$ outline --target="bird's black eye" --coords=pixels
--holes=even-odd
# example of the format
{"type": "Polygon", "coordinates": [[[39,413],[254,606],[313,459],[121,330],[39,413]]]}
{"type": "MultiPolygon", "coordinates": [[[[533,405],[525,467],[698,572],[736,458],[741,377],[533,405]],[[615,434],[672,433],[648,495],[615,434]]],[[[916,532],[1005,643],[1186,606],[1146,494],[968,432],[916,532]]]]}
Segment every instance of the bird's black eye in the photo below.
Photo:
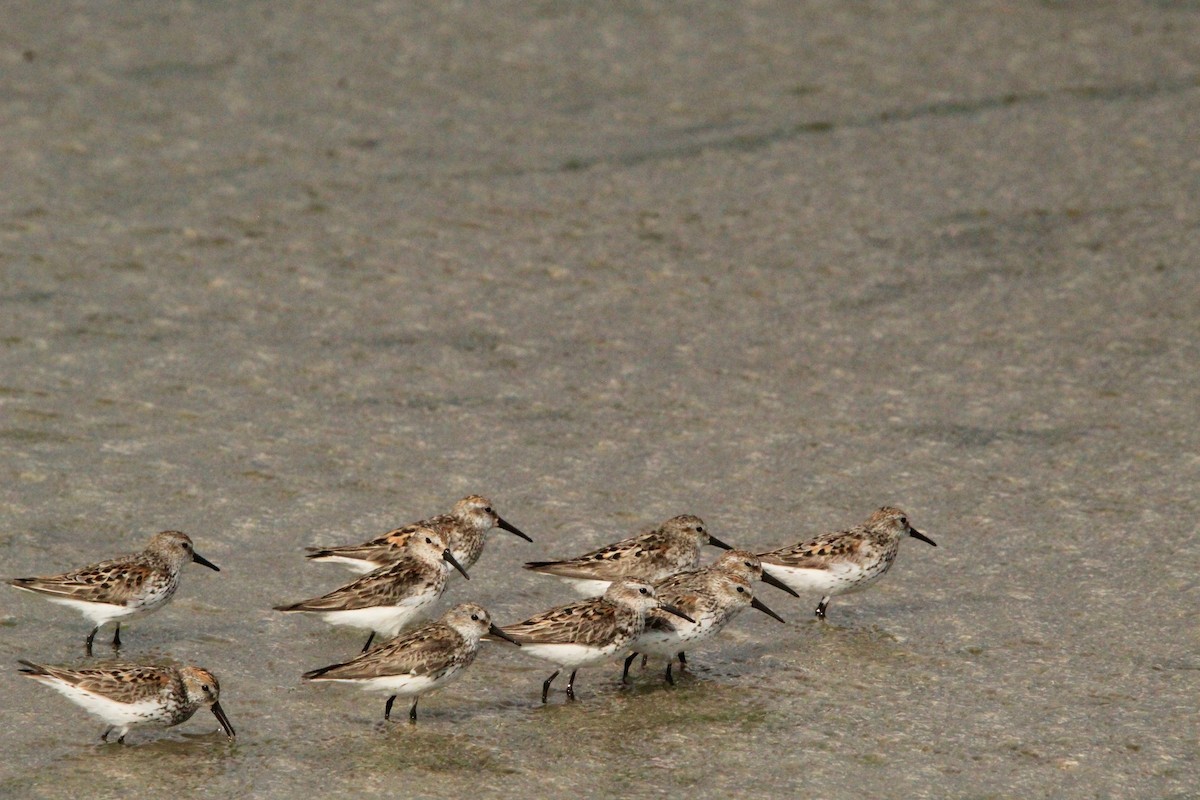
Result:
{"type": "Polygon", "coordinates": [[[428,537],[426,537],[425,541],[428,543],[433,544],[432,539],[428,537]]]}
{"type": "Polygon", "coordinates": [[[746,567],[752,568],[755,566],[751,563],[753,562],[745,561],[744,563],[746,567]]]}
{"type": "Polygon", "coordinates": [[[488,513],[494,513],[493,509],[490,507],[486,507],[484,510],[488,513]]]}
{"type": "Polygon", "coordinates": [[[478,614],[472,614],[470,618],[474,621],[478,621],[480,619],[479,618],[478,614]]]}
{"type": "Polygon", "coordinates": [[[642,588],[640,589],[639,590],[640,594],[645,595],[649,592],[646,588],[642,588]]]}
{"type": "Polygon", "coordinates": [[[696,531],[700,533],[704,533],[704,529],[703,526],[696,526],[696,531]]]}
{"type": "Polygon", "coordinates": [[[906,517],[901,517],[899,522],[903,525],[907,525],[908,521],[906,517]]]}
{"type": "Polygon", "coordinates": [[[745,591],[744,587],[739,586],[736,591],[739,593],[744,593],[745,591]]]}

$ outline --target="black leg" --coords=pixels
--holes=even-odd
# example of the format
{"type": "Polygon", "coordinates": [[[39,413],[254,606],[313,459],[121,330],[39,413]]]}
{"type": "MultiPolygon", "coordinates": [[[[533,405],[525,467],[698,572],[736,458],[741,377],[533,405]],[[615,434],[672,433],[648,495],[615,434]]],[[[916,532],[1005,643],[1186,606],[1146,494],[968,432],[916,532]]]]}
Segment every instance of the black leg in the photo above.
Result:
{"type": "Polygon", "coordinates": [[[397,696],[393,695],[388,698],[385,705],[385,713],[384,717],[386,721],[390,720],[390,714],[395,700],[397,696]]]}
{"type": "Polygon", "coordinates": [[[86,653],[89,658],[93,655],[93,643],[96,635],[100,628],[98,624],[89,634],[86,640],[86,653]]]}
{"type": "Polygon", "coordinates": [[[572,671],[568,683],[566,692],[569,699],[573,701],[575,700],[574,687],[574,683],[577,671],[577,669],[572,671]]]}
{"type": "Polygon", "coordinates": [[[681,672],[687,666],[687,662],[685,652],[682,651],[678,653],[678,658],[681,668],[681,672]]]}
{"type": "Polygon", "coordinates": [[[674,685],[675,683],[672,673],[672,661],[669,660],[667,664],[665,675],[665,679],[670,685],[674,685]]]}
{"type": "Polygon", "coordinates": [[[417,713],[416,715],[417,705],[420,697],[418,694],[414,699],[410,709],[409,718],[411,723],[415,723],[417,720],[417,713]]]}
{"type": "Polygon", "coordinates": [[[112,644],[113,649],[119,650],[121,646],[120,631],[120,623],[118,622],[115,629],[112,644]]]}
{"type": "Polygon", "coordinates": [[[641,668],[644,670],[646,668],[648,661],[648,654],[642,654],[641,668]]]}
{"type": "Polygon", "coordinates": [[[628,684],[628,675],[631,664],[638,654],[634,652],[627,657],[624,663],[624,667],[622,677],[622,684],[628,684]]]}
{"type": "Polygon", "coordinates": [[[117,744],[122,745],[125,743],[125,733],[118,738],[117,743],[117,744]]]}
{"type": "Polygon", "coordinates": [[[366,642],[363,647],[361,652],[365,653],[368,651],[373,640],[375,635],[375,631],[372,631],[366,642]]]}
{"type": "Polygon", "coordinates": [[[110,733],[114,730],[115,726],[109,726],[102,734],[100,738],[102,742],[107,742],[109,737],[110,733]]]}
{"type": "Polygon", "coordinates": [[[815,613],[816,617],[823,620],[826,619],[826,610],[831,598],[830,596],[824,596],[818,606],[815,613]]]}
{"type": "Polygon", "coordinates": [[[552,683],[560,673],[560,670],[556,670],[543,684],[542,697],[542,703],[544,704],[547,702],[548,692],[552,683]]]}

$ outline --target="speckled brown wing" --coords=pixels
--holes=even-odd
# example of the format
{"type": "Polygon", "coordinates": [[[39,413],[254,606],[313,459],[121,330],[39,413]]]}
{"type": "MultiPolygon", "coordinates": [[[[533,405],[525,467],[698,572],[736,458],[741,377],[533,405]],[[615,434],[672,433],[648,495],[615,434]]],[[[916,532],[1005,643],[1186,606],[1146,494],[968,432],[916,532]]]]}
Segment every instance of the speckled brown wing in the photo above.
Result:
{"type": "Polygon", "coordinates": [[[139,596],[144,586],[154,574],[154,568],[142,558],[126,557],[97,563],[55,576],[14,579],[11,583],[18,587],[47,595],[58,596],[83,601],[99,601],[109,603],[124,603],[139,596]]]}
{"type": "MultiPolygon", "coordinates": [[[[713,598],[688,586],[686,581],[671,588],[665,581],[656,587],[656,593],[661,601],[679,609],[694,619],[699,619],[704,612],[710,611],[717,606],[713,598]]],[[[652,609],[645,614],[645,630],[655,630],[672,631],[676,630],[675,622],[683,622],[678,617],[659,609],[652,609]]]]}
{"type": "Polygon", "coordinates": [[[847,530],[827,533],[809,541],[761,554],[760,559],[772,563],[795,568],[827,568],[830,562],[842,559],[853,559],[864,546],[863,529],[854,528],[847,530]]]}
{"type": "Polygon", "coordinates": [[[598,597],[557,607],[519,623],[503,627],[502,630],[522,644],[576,644],[602,646],[612,639],[614,629],[618,628],[618,608],[598,597]]]}
{"type": "Polygon", "coordinates": [[[525,568],[562,577],[584,579],[607,579],[635,574],[643,575],[668,566],[664,537],[655,531],[643,534],[608,545],[573,559],[559,561],[527,562],[525,568]]]}
{"type": "Polygon", "coordinates": [[[457,665],[469,665],[474,659],[478,649],[465,647],[463,636],[444,623],[433,623],[401,635],[350,661],[305,673],[303,677],[309,679],[363,679],[394,675],[428,675],[438,673],[457,665]]]}
{"type": "Polygon", "coordinates": [[[21,671],[34,678],[43,677],[56,678],[86,691],[122,703],[133,703],[159,696],[164,691],[182,683],[178,673],[169,667],[159,667],[131,664],[113,664],[106,667],[76,670],[36,664],[22,659],[21,662],[27,669],[21,671]]]}
{"type": "Polygon", "coordinates": [[[428,586],[444,578],[439,569],[413,558],[408,558],[375,570],[322,596],[285,606],[275,607],[281,611],[336,611],[396,604],[410,596],[423,593],[428,586]]]}

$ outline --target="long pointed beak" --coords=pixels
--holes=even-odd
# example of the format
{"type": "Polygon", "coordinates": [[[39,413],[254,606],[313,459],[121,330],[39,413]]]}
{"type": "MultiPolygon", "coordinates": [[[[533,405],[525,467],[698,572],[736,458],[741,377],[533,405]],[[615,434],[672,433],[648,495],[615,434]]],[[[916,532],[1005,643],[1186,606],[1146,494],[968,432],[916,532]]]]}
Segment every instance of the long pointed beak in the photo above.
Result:
{"type": "Polygon", "coordinates": [[[442,558],[455,568],[463,575],[465,579],[469,580],[470,577],[465,569],[455,558],[448,548],[443,551],[442,558]]]}
{"type": "Polygon", "coordinates": [[[774,618],[780,622],[786,624],[785,620],[763,603],[757,598],[753,598],[751,601],[751,606],[774,618]]]}
{"type": "Polygon", "coordinates": [[[683,619],[691,623],[695,623],[695,620],[679,609],[671,605],[664,603],[660,603],[659,608],[683,619]]]}
{"type": "Polygon", "coordinates": [[[211,569],[215,571],[220,571],[220,568],[197,553],[193,551],[193,561],[211,569]]]}
{"type": "Polygon", "coordinates": [[[488,632],[490,636],[501,638],[519,647],[521,646],[520,642],[505,632],[494,623],[490,624],[488,632]]]}
{"type": "Polygon", "coordinates": [[[932,546],[937,546],[933,540],[914,528],[910,527],[909,532],[910,536],[925,542],[932,546]]]}
{"type": "Polygon", "coordinates": [[[764,570],[761,580],[765,583],[774,587],[782,590],[795,597],[799,597],[798,593],[785,584],[777,578],[764,570]]]}
{"type": "Polygon", "coordinates": [[[497,526],[504,530],[517,536],[529,542],[534,542],[531,538],[520,530],[503,519],[497,516],[497,526]]]}
{"type": "Polygon", "coordinates": [[[217,719],[227,736],[232,739],[236,736],[235,732],[224,711],[218,702],[214,702],[211,707],[211,711],[217,719]]]}
{"type": "Polygon", "coordinates": [[[708,544],[722,549],[729,550],[733,549],[731,546],[723,542],[710,534],[708,535],[708,544]]]}

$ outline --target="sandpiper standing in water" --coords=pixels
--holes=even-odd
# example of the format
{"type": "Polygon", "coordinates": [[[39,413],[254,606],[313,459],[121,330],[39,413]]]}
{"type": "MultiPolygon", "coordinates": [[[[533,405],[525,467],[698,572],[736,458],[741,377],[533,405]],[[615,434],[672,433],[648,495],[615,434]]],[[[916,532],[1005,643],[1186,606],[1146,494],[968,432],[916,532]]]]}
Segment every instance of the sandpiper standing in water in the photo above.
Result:
{"type": "Polygon", "coordinates": [[[59,575],[13,579],[8,582],[16,588],[37,594],[52,602],[72,606],[95,625],[86,639],[86,653],[91,657],[94,638],[101,627],[108,622],[116,622],[112,646],[120,649],[121,621],[154,612],[171,600],[178,587],[180,571],[184,564],[195,561],[217,572],[219,568],[195,552],[192,541],[187,534],[177,531],[164,531],[154,535],[144,551],[76,569],[59,575]]]}
{"type": "Polygon", "coordinates": [[[329,624],[351,626],[372,631],[362,650],[367,651],[377,633],[389,637],[394,636],[406,625],[440,597],[444,591],[451,566],[468,578],[466,571],[449,550],[444,534],[429,528],[421,528],[408,537],[405,555],[393,563],[370,572],[352,582],[322,596],[292,604],[274,607],[277,611],[318,613],[329,624]]]}
{"type": "Polygon", "coordinates": [[[358,545],[323,547],[309,547],[307,558],[315,561],[339,563],[364,573],[392,563],[403,555],[404,543],[414,530],[421,528],[431,528],[445,534],[449,548],[457,561],[468,571],[480,557],[486,541],[486,535],[492,528],[499,528],[532,543],[531,538],[499,516],[488,499],[478,495],[471,495],[458,501],[451,512],[400,527],[358,545]]]}
{"type": "Polygon", "coordinates": [[[513,641],[510,637],[492,623],[489,613],[478,604],[466,603],[451,608],[437,621],[405,633],[350,661],[306,672],[302,677],[307,680],[343,682],[356,685],[367,691],[386,692],[389,696],[385,706],[384,720],[389,720],[394,701],[398,696],[414,697],[408,716],[415,723],[418,700],[424,695],[454,680],[476,659],[482,637],[486,634],[513,641]]]}
{"type": "Polygon", "coordinates": [[[54,689],[108,724],[100,739],[106,741],[115,729],[118,733],[117,743],[123,743],[130,728],[137,726],[171,727],[186,721],[202,706],[208,706],[229,738],[234,738],[235,733],[219,702],[219,685],[213,673],[197,666],[167,667],[132,664],[118,664],[101,668],[75,669],[40,665],[22,659],[22,673],[54,689]]]}
{"type": "Polygon", "coordinates": [[[556,607],[515,624],[500,628],[513,641],[520,644],[523,652],[556,664],[559,668],[543,682],[542,703],[546,703],[550,685],[565,667],[571,670],[566,692],[568,697],[574,701],[574,682],[578,668],[598,663],[612,656],[625,653],[642,632],[645,624],[646,613],[652,609],[661,608],[690,622],[695,621],[683,612],[658,600],[653,585],[639,580],[621,579],[612,583],[602,596],[556,607]]]}
{"type": "Polygon", "coordinates": [[[862,590],[887,572],[896,557],[900,540],[908,535],[936,547],[934,541],[910,525],[907,514],[898,508],[886,506],[877,510],[862,524],[846,530],[827,533],[797,544],[760,554],[763,570],[796,591],[821,592],[823,596],[815,611],[817,618],[825,619],[828,605],[833,596],[862,590]]]}
{"type": "Polygon", "coordinates": [[[700,550],[706,544],[729,550],[730,546],[712,536],[700,518],[692,515],[680,515],[667,520],[659,526],[569,560],[528,562],[524,565],[526,569],[564,579],[579,593],[585,596],[601,595],[612,581],[624,578],[638,579],[653,584],[681,571],[699,567],[700,550]]]}

